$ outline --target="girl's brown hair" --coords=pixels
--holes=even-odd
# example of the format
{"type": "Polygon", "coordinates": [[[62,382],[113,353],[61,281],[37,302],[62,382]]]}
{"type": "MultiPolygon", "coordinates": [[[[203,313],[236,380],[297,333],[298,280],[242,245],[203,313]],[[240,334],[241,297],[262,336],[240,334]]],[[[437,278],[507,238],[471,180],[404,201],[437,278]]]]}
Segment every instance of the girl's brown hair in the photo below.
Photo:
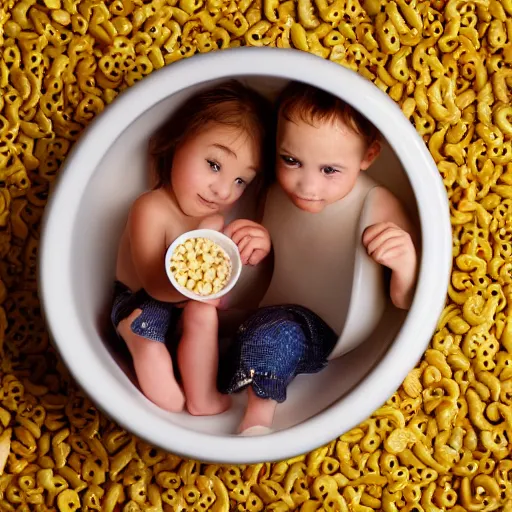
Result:
{"type": "Polygon", "coordinates": [[[171,172],[174,155],[177,146],[188,138],[197,134],[208,127],[211,122],[239,129],[244,132],[261,146],[262,156],[261,162],[265,169],[269,169],[265,157],[265,148],[268,135],[268,129],[271,117],[271,106],[262,96],[235,80],[230,80],[194,95],[184,102],[156,132],[149,140],[149,161],[151,177],[157,188],[170,184],[171,172]]]}
{"type": "Polygon", "coordinates": [[[293,121],[299,119],[310,124],[320,121],[327,121],[338,120],[364,139],[367,147],[380,138],[379,130],[367,118],[344,101],[328,92],[300,82],[290,82],[281,93],[278,104],[279,114],[289,121],[293,121]]]}

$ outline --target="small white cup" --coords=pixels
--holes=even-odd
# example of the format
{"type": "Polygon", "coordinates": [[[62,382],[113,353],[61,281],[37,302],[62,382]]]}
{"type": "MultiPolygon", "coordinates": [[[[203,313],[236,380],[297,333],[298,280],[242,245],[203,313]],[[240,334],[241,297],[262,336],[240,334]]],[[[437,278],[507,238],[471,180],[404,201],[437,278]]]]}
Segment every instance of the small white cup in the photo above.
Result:
{"type": "Polygon", "coordinates": [[[184,233],[175,239],[175,240],[169,247],[166,252],[165,259],[165,267],[167,275],[171,283],[181,294],[190,299],[202,302],[209,301],[220,298],[228,293],[236,284],[240,276],[242,268],[242,264],[239,251],[237,245],[228,237],[221,232],[209,229],[199,229],[184,233]],[[231,264],[231,271],[227,283],[219,292],[208,295],[200,295],[182,286],[177,282],[171,269],[171,259],[176,247],[193,238],[206,238],[212,241],[218,245],[226,252],[231,264]]]}

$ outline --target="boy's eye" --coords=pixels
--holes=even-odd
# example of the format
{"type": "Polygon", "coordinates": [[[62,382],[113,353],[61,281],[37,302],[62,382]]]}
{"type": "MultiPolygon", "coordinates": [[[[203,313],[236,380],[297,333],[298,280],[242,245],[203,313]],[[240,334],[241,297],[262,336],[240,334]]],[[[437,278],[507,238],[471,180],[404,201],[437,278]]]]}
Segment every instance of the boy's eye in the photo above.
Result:
{"type": "Polygon", "coordinates": [[[300,166],[300,162],[294,158],[289,156],[283,155],[281,155],[281,158],[283,162],[287,165],[292,166],[300,166]]]}
{"type": "Polygon", "coordinates": [[[339,172],[338,170],[331,167],[324,167],[323,169],[322,167],[322,172],[326,175],[332,175],[339,172]]]}
{"type": "Polygon", "coordinates": [[[207,160],[207,162],[212,170],[215,172],[221,171],[220,170],[220,165],[214,161],[211,160],[207,160]]]}
{"type": "Polygon", "coordinates": [[[241,178],[237,178],[235,181],[236,184],[242,186],[246,184],[245,180],[244,180],[241,178]]]}

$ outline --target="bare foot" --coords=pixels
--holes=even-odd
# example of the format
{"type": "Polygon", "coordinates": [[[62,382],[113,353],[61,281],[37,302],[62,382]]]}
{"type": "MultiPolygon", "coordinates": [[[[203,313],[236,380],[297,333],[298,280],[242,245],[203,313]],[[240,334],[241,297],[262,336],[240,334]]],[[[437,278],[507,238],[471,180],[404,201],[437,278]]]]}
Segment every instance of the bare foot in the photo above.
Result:
{"type": "Polygon", "coordinates": [[[257,426],[249,427],[249,428],[242,431],[241,431],[239,435],[245,437],[252,436],[256,436],[267,435],[273,432],[274,431],[270,428],[265,426],[255,425],[257,426]]]}
{"type": "Polygon", "coordinates": [[[250,386],[248,393],[248,405],[241,423],[237,432],[240,434],[249,430],[255,427],[260,429],[263,428],[271,428],[277,404],[274,400],[259,398],[250,386]]]}
{"type": "Polygon", "coordinates": [[[202,404],[195,404],[187,401],[187,408],[190,414],[196,416],[205,416],[221,414],[230,408],[231,404],[231,397],[222,394],[217,392],[210,397],[202,404]]]}

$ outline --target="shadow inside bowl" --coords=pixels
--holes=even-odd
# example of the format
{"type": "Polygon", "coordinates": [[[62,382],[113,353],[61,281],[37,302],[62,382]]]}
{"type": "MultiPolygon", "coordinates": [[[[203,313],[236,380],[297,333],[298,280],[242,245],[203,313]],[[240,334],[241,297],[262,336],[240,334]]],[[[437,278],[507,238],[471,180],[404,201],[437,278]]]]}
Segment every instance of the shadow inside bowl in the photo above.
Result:
{"type": "MultiPolygon", "coordinates": [[[[73,245],[73,274],[77,280],[75,300],[81,309],[83,325],[87,327],[91,344],[98,356],[105,358],[105,344],[112,358],[122,370],[118,376],[123,386],[134,386],[136,382],[128,351],[122,342],[116,336],[109,320],[112,283],[114,279],[116,254],[120,238],[130,205],[138,194],[147,189],[146,150],[149,136],[185,98],[202,88],[211,86],[212,81],[171,95],[143,114],[115,140],[88,183],[83,195],[75,225],[73,245]]],[[[340,399],[363,379],[379,361],[390,346],[405,320],[406,313],[395,308],[389,303],[380,323],[368,340],[349,353],[331,362],[325,370],[318,374],[298,377],[290,386],[287,401],[278,407],[275,419],[275,429],[284,429],[302,422],[324,410],[340,399]]],[[[408,179],[396,155],[388,145],[384,144],[382,154],[368,172],[374,179],[388,187],[403,203],[418,226],[416,201],[408,179]]],[[[234,407],[225,414],[207,418],[192,417],[186,413],[167,415],[168,421],[192,430],[221,435],[233,434],[243,412],[245,394],[235,396],[234,407]]],[[[241,278],[242,284],[237,287],[238,301],[248,308],[255,307],[262,296],[269,281],[269,269],[263,265],[260,269],[244,269],[241,278]]],[[[266,77],[250,77],[242,81],[272,97],[284,86],[285,80],[266,77]]],[[[255,215],[254,195],[247,194],[232,215],[249,217],[255,215]]],[[[238,325],[239,319],[224,314],[221,318],[226,336],[238,325]]]]}

